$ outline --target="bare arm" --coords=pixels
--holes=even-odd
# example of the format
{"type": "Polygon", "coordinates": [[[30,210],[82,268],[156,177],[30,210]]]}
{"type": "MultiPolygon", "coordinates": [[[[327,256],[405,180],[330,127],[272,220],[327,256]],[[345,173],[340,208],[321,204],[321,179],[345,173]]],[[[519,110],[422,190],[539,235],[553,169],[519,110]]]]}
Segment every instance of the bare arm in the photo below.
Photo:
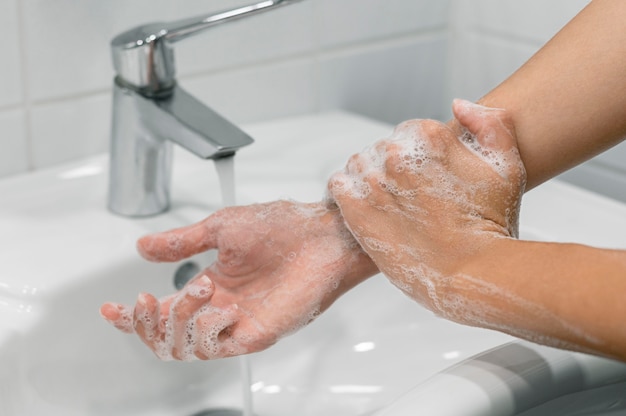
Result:
{"type": "Polygon", "coordinates": [[[626,360],[626,331],[623,318],[626,312],[622,299],[626,289],[626,251],[600,249],[574,244],[548,243],[515,240],[519,203],[524,187],[524,168],[517,150],[512,122],[504,110],[487,108],[457,101],[453,108],[456,119],[468,131],[460,136],[447,126],[430,121],[412,121],[400,125],[390,139],[381,141],[371,149],[353,157],[342,172],[331,178],[330,189],[351,232],[378,267],[391,281],[409,296],[437,314],[460,323],[498,330],[539,343],[626,360]]]}
{"type": "MultiPolygon", "coordinates": [[[[314,220],[300,214],[312,210],[292,203],[271,205],[273,226],[265,232],[255,213],[264,207],[255,206],[223,211],[197,225],[141,240],[142,252],[153,260],[172,261],[170,242],[189,242],[190,253],[179,252],[175,260],[209,248],[219,248],[221,260],[204,271],[213,281],[197,276],[195,285],[160,302],[148,295],[140,296],[134,308],[110,303],[102,307],[103,316],[125,332],[136,331],[148,346],[165,357],[181,359],[211,358],[261,350],[329,306],[337,297],[380,269],[404,290],[444,315],[456,313],[445,305],[447,294],[452,306],[466,306],[455,319],[472,324],[478,310],[472,303],[515,312],[493,288],[506,292],[504,298],[521,297],[519,310],[502,321],[499,314],[481,325],[499,328],[508,323],[515,329],[544,334],[564,343],[575,343],[581,349],[599,350],[597,341],[606,335],[615,336],[623,353],[624,338],[619,325],[624,314],[608,296],[626,292],[621,286],[624,255],[575,246],[577,251],[565,252],[565,246],[519,246],[526,243],[504,238],[483,240],[474,235],[511,234],[520,182],[507,183],[491,172],[497,188],[508,198],[498,198],[487,184],[470,188],[452,178],[459,195],[483,190],[471,208],[490,203],[485,212],[456,215],[451,201],[432,198],[445,195],[440,182],[415,206],[384,204],[380,208],[398,208],[391,215],[378,207],[361,206],[363,202],[377,203],[375,199],[353,203],[344,196],[343,215],[362,246],[356,245],[345,228],[340,212],[322,205],[316,206],[314,220]],[[477,275],[485,285],[482,296],[457,281],[456,294],[467,299],[454,298],[449,272],[458,277],[477,275]],[[190,323],[207,348],[197,350],[184,345],[190,323]],[[533,304],[549,316],[563,312],[556,320],[524,320],[533,304]],[[577,305],[590,303],[589,293],[597,294],[597,304],[588,309],[593,312],[579,321],[577,305]],[[592,345],[559,330],[560,325],[593,340],[592,345]],[[587,333],[597,318],[603,317],[602,333],[587,333]],[[387,244],[400,244],[390,257],[380,256],[387,244]],[[331,251],[330,262],[320,264],[319,255],[331,251]],[[424,213],[433,215],[407,223],[407,219],[424,213]],[[539,274],[542,265],[553,264],[544,276],[539,274]],[[563,257],[546,264],[558,251],[563,257]],[[367,245],[376,242],[369,237],[377,237],[383,245],[367,245]],[[458,270],[440,269],[454,264],[459,266],[458,270]],[[581,256],[568,263],[569,253],[581,256]],[[236,247],[240,242],[249,243],[244,250],[236,247]],[[292,257],[294,261],[284,262],[275,259],[292,257]],[[456,230],[469,231],[471,235],[459,235],[456,230]],[[249,223],[241,223],[248,216],[256,219],[249,223]],[[505,263],[497,263],[501,256],[508,256],[505,263]],[[224,261],[236,254],[235,263],[224,261]],[[560,293],[551,305],[554,290],[560,293]],[[532,327],[546,321],[544,328],[532,327]],[[605,276],[592,280],[585,276],[605,276]],[[175,330],[162,332],[170,325],[175,330]],[[362,221],[364,230],[356,229],[362,221]],[[571,283],[581,283],[577,290],[571,283]],[[495,273],[505,267],[507,272],[495,273]]],[[[482,99],[483,104],[508,109],[518,136],[520,152],[528,173],[530,188],[618,142],[626,129],[626,31],[621,30],[626,17],[626,0],[596,0],[512,77],[482,99]]],[[[445,132],[462,158],[443,158],[471,177],[462,179],[483,181],[476,161],[461,149],[452,130],[426,123],[433,133],[445,132]]],[[[407,196],[437,176],[418,176],[425,182],[414,184],[415,175],[404,175],[396,185],[407,185],[407,196]]],[[[384,199],[389,197],[389,188],[375,192],[384,199]]],[[[612,350],[604,353],[625,358],[612,350]]]]}
{"type": "MultiPolygon", "coordinates": [[[[622,141],[626,134],[626,33],[623,23],[626,19],[626,2],[619,0],[594,0],[521,68],[478,102],[485,105],[506,108],[514,123],[521,157],[528,175],[526,191],[622,141]]],[[[626,291],[626,251],[604,250],[573,244],[540,243],[498,239],[464,265],[459,276],[481,276],[482,281],[507,291],[508,296],[486,296],[485,291],[477,290],[476,281],[460,278],[452,286],[458,295],[471,295],[477,305],[482,305],[482,312],[501,311],[488,317],[491,326],[543,343],[590,352],[626,360],[626,331],[621,323],[626,311],[621,298],[626,291]]]]}
{"type": "MultiPolygon", "coordinates": [[[[626,139],[626,31],[623,26],[626,21],[626,0],[594,0],[571,21],[527,62],[507,79],[477,102],[488,107],[505,108],[512,121],[517,139],[517,146],[526,171],[526,191],[587,160],[626,139]]],[[[370,259],[363,258],[365,274],[369,276],[377,269],[370,259]]],[[[454,119],[450,123],[458,132],[458,122],[454,119]]]]}
{"type": "MultiPolygon", "coordinates": [[[[528,61],[508,78],[478,101],[483,106],[506,109],[514,127],[520,156],[524,164],[527,176],[525,190],[529,190],[617,144],[626,138],[626,31],[623,26],[626,19],[626,0],[594,0],[573,19],[528,61]]],[[[367,276],[371,275],[376,268],[364,257],[364,263],[368,263],[367,276]]],[[[450,123],[458,132],[457,120],[453,119],[450,123]]]]}
{"type": "Polygon", "coordinates": [[[461,319],[462,323],[493,328],[543,344],[606,356],[626,361],[626,329],[623,322],[626,311],[623,296],[626,291],[626,252],[621,250],[606,250],[575,244],[545,243],[503,239],[495,239],[461,266],[447,295],[471,299],[471,309],[461,319]]]}
{"type": "Polygon", "coordinates": [[[568,169],[590,158],[623,140],[626,133],[626,31],[623,26],[626,19],[626,2],[622,0],[594,0],[524,65],[505,81],[481,99],[479,103],[489,107],[505,108],[511,116],[515,127],[521,156],[528,174],[528,190],[568,169]]]}

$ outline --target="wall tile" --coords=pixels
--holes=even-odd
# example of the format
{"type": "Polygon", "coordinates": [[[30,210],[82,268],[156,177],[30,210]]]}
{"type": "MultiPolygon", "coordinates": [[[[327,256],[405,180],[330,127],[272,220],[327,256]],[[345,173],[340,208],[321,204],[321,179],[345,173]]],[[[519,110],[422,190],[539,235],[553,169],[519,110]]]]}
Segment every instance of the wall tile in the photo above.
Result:
{"type": "Polygon", "coordinates": [[[446,38],[442,36],[435,36],[397,44],[391,44],[378,48],[366,48],[339,54],[330,54],[320,59],[320,109],[341,108],[391,123],[395,123],[412,118],[441,118],[439,111],[443,94],[446,38]]]}
{"type": "MultiPolygon", "coordinates": [[[[181,75],[246,65],[256,62],[262,62],[310,52],[314,49],[314,22],[312,18],[314,1],[304,1],[283,7],[249,18],[216,27],[199,36],[176,45],[178,69],[181,75]]],[[[243,3],[239,0],[232,3],[229,7],[239,6],[243,3]]],[[[224,8],[216,9],[212,4],[210,10],[220,10],[224,8]]]]}
{"type": "Polygon", "coordinates": [[[37,169],[108,151],[111,99],[109,94],[100,94],[74,100],[38,105],[33,108],[31,113],[32,155],[34,167],[37,169]]]}
{"type": "Polygon", "coordinates": [[[607,168],[600,163],[598,157],[590,161],[583,164],[560,175],[559,178],[575,185],[580,186],[592,191],[626,203],[626,173],[607,168]]]}
{"type": "Polygon", "coordinates": [[[20,43],[19,39],[18,16],[16,5],[16,0],[4,0],[0,2],[0,26],[3,36],[2,59],[0,67],[0,106],[15,104],[22,100],[22,80],[19,47],[20,43]]]}
{"type": "MultiPolygon", "coordinates": [[[[455,0],[451,17],[454,40],[451,44],[449,64],[447,95],[448,99],[459,96],[471,99],[477,99],[501,82],[521,65],[589,2],[589,0],[558,0],[547,2],[540,0],[532,0],[521,2],[514,0],[455,0]]],[[[575,184],[626,202],[626,195],[624,185],[626,181],[626,170],[623,161],[626,156],[625,143],[560,176],[560,178],[575,184]]]]}
{"type": "Polygon", "coordinates": [[[466,27],[478,30],[510,35],[517,38],[530,40],[543,44],[557,32],[591,0],[555,0],[551,1],[537,0],[459,0],[460,6],[463,10],[463,20],[466,27]]]}
{"type": "MultiPolygon", "coordinates": [[[[208,5],[206,1],[197,0],[181,2],[172,2],[164,0],[113,0],[105,2],[98,0],[60,0],[53,2],[42,0],[24,0],[26,42],[32,98],[37,100],[83,93],[108,88],[113,74],[109,48],[110,39],[119,32],[142,23],[157,21],[167,21],[221,10],[242,5],[240,0],[217,0],[208,5]]],[[[250,19],[246,23],[240,22],[213,29],[214,33],[191,39],[177,47],[182,73],[230,66],[254,60],[266,59],[306,49],[312,44],[312,37],[306,3],[302,5],[294,5],[250,19]]]]}
{"type": "Polygon", "coordinates": [[[451,56],[449,63],[450,67],[448,80],[447,97],[446,101],[450,102],[454,98],[463,98],[473,100],[477,100],[499,84],[516,70],[536,52],[538,47],[524,43],[509,41],[473,33],[468,33],[461,38],[457,38],[454,46],[456,53],[451,56]]]}
{"type": "MultiPolygon", "coordinates": [[[[626,175],[626,142],[621,143],[610,150],[596,157],[595,159],[598,164],[602,165],[621,173],[626,175]]],[[[624,190],[626,191],[626,187],[624,190]]]]}
{"type": "Polygon", "coordinates": [[[25,40],[31,98],[37,100],[66,96],[105,88],[110,85],[112,77],[111,62],[108,44],[109,40],[115,32],[129,25],[133,19],[125,17],[129,7],[122,7],[119,1],[104,2],[69,0],[60,0],[56,2],[48,2],[44,0],[22,0],[25,18],[25,40]]]}
{"type": "Polygon", "coordinates": [[[313,63],[311,58],[281,62],[265,65],[260,65],[248,68],[181,80],[181,85],[192,94],[228,119],[238,124],[255,122],[273,118],[315,111],[315,97],[313,63]]]}
{"type": "MultiPolygon", "coordinates": [[[[590,1],[583,0],[309,0],[240,22],[220,26],[203,35],[178,44],[176,54],[182,86],[236,123],[248,123],[283,116],[340,108],[392,123],[414,117],[449,118],[449,101],[454,97],[477,98],[489,91],[530,57],[532,53],[590,1]]],[[[0,153],[0,177],[107,151],[109,138],[111,67],[109,41],[115,34],[141,23],[172,20],[232,8],[247,3],[241,0],[186,0],[182,3],[163,0],[55,0],[5,0],[0,2],[0,23],[6,39],[0,76],[0,137],[5,150],[0,153]],[[23,79],[30,96],[22,97],[23,79]],[[18,4],[23,19],[19,27],[18,4]],[[25,118],[31,123],[25,132],[25,118]]],[[[626,177],[624,144],[575,170],[567,179],[619,196],[626,177]]]]}
{"type": "Polygon", "coordinates": [[[28,150],[26,144],[24,113],[21,109],[8,111],[0,112],[0,141],[2,148],[0,155],[0,177],[26,172],[29,168],[28,163],[28,150]]]}
{"type": "Polygon", "coordinates": [[[380,38],[427,29],[442,28],[446,26],[450,1],[444,0],[316,0],[317,34],[319,45],[325,47],[380,38]]]}

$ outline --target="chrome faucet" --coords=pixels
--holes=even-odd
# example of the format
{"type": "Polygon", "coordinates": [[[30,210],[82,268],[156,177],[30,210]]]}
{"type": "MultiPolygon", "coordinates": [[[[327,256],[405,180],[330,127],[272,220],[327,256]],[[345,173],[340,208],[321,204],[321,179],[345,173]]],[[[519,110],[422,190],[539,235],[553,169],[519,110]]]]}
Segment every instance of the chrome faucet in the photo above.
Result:
{"type": "Polygon", "coordinates": [[[176,83],[173,44],[216,25],[262,12],[278,6],[293,3],[299,0],[275,0],[265,1],[214,14],[167,23],[156,23],[143,25],[120,34],[111,41],[113,63],[116,73],[113,89],[113,98],[108,206],[111,211],[117,214],[134,217],[154,215],[168,210],[172,155],[171,142],[175,142],[201,158],[210,159],[233,156],[238,149],[254,142],[247,134],[179,87],[176,83]]]}

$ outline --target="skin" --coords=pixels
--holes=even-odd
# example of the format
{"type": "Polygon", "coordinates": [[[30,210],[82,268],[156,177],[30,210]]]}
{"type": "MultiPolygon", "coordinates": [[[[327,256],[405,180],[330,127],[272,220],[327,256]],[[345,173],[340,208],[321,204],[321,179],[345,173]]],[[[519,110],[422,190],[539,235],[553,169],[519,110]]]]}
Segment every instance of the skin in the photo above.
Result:
{"type": "Polygon", "coordinates": [[[102,306],[101,315],[125,333],[136,333],[145,344],[161,358],[183,360],[219,358],[263,350],[272,345],[280,338],[307,324],[331,305],[334,300],[377,270],[346,228],[337,212],[329,211],[323,203],[308,204],[286,201],[278,201],[266,204],[226,208],[196,224],[139,239],[137,246],[141,255],[152,262],[177,261],[211,249],[218,249],[218,259],[177,293],[159,300],[149,294],[140,294],[135,307],[111,303],[102,306]],[[184,345],[189,338],[195,346],[184,345]],[[208,304],[212,305],[208,311],[201,310],[208,304]],[[167,327],[173,328],[173,333],[168,335],[167,327]],[[189,321],[194,325],[193,330],[188,329],[189,321]],[[204,293],[198,297],[198,288],[204,293]]]}
{"type": "MultiPolygon", "coordinates": [[[[137,243],[140,253],[150,261],[175,261],[203,250],[218,249],[220,258],[204,272],[213,282],[203,281],[204,295],[192,298],[185,289],[159,301],[143,293],[134,307],[107,302],[101,309],[102,317],[124,332],[134,332],[161,358],[189,359],[189,353],[181,354],[186,325],[191,322],[197,337],[210,332],[218,349],[192,351],[193,358],[206,359],[262,350],[327,308],[338,296],[387,266],[390,260],[360,249],[365,236],[393,245],[413,243],[414,249],[438,254],[434,247],[443,248],[445,255],[430,256],[428,265],[440,276],[446,276],[438,298],[389,277],[428,307],[461,323],[465,312],[465,323],[500,329],[539,342],[626,359],[624,342],[617,318],[624,314],[615,298],[622,293],[621,277],[626,270],[622,252],[574,245],[522,242],[512,239],[511,212],[515,212],[514,189],[527,190],[618,143],[626,133],[626,31],[620,30],[626,17],[626,3],[622,0],[595,0],[520,69],[478,102],[486,106],[508,109],[497,117],[507,127],[498,134],[503,149],[517,147],[527,175],[526,184],[494,182],[493,189],[483,189],[479,199],[489,223],[467,223],[462,207],[449,207],[445,216],[440,216],[443,201],[430,198],[420,207],[436,216],[445,231],[445,245],[436,238],[439,232],[407,233],[410,223],[390,236],[384,233],[385,219],[381,217],[379,227],[367,226],[354,241],[347,230],[366,226],[363,201],[353,201],[336,193],[341,212],[325,201],[314,205],[321,212],[314,228],[296,216],[284,215],[303,205],[295,202],[274,202],[273,227],[268,231],[262,220],[247,225],[247,233],[264,230],[269,239],[280,244],[282,255],[294,252],[299,263],[282,264],[271,249],[238,250],[237,263],[224,268],[225,261],[248,236],[234,220],[240,215],[253,217],[259,206],[228,208],[191,227],[145,237],[137,243]],[[317,262],[329,243],[342,252],[334,258],[351,259],[351,268],[317,262]],[[466,303],[490,307],[448,310],[431,299],[461,299],[466,303]],[[183,248],[175,257],[171,253],[172,234],[181,235],[183,248]],[[493,238],[471,236],[472,250],[468,246],[469,231],[482,231],[493,238]],[[180,328],[167,336],[166,327],[180,328]],[[311,243],[303,248],[303,239],[311,243]]],[[[480,137],[481,128],[496,128],[494,119],[473,118],[457,112],[446,128],[439,124],[430,124],[432,137],[442,136],[453,150],[442,166],[457,174],[473,172],[473,176],[462,180],[481,180],[480,175],[498,179],[488,167],[475,171],[478,159],[454,143],[466,128],[480,137]]],[[[380,190],[373,199],[389,198],[387,191],[380,190]]],[[[416,182],[411,175],[402,182],[405,188],[416,182]]]]}
{"type": "MultiPolygon", "coordinates": [[[[345,170],[331,177],[330,191],[353,235],[388,279],[411,297],[439,315],[464,324],[500,330],[535,342],[626,360],[626,331],[622,319],[626,310],[621,298],[626,289],[626,251],[602,250],[575,244],[541,243],[517,240],[514,217],[524,186],[524,167],[510,156],[503,177],[494,167],[469,150],[451,127],[431,121],[417,121],[402,127],[418,131],[430,160],[412,173],[400,168],[402,151],[395,140],[383,141],[376,146],[384,148],[385,164],[380,168],[368,169],[368,156],[363,153],[353,156],[345,170]],[[355,175],[368,183],[370,192],[365,198],[353,191],[355,175]],[[451,196],[440,192],[442,181],[453,191],[451,196]],[[400,191],[389,192],[388,183],[396,183],[400,191]]],[[[512,121],[504,110],[488,110],[457,101],[452,107],[458,124],[471,132],[483,150],[519,157],[516,146],[512,121]]]]}
{"type": "Polygon", "coordinates": [[[507,109],[516,130],[519,150],[528,174],[526,191],[619,143],[626,134],[626,32],[623,28],[623,23],[626,18],[626,2],[619,0],[594,0],[558,33],[525,64],[499,86],[478,101],[481,105],[507,109]]]}

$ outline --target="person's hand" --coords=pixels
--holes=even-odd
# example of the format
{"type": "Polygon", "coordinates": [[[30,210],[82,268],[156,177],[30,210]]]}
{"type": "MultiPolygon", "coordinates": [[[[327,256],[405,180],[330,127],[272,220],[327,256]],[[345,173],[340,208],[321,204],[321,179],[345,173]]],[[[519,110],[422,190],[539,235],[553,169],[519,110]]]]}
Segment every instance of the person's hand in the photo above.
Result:
{"type": "Polygon", "coordinates": [[[456,131],[442,123],[429,120],[412,120],[400,124],[389,139],[380,141],[367,150],[351,158],[344,171],[336,173],[329,182],[329,193],[339,207],[349,229],[380,270],[395,284],[413,298],[423,303],[433,311],[449,316],[454,303],[464,300],[454,298],[449,290],[461,265],[489,241],[498,238],[517,236],[519,208],[525,182],[525,171],[517,149],[513,124],[504,110],[487,108],[456,99],[452,110],[461,128],[456,131]]]}
{"type": "Polygon", "coordinates": [[[179,292],[159,300],[148,294],[139,295],[135,307],[108,303],[101,307],[102,316],[123,332],[136,333],[146,345],[162,359],[190,360],[219,358],[260,351],[272,345],[281,337],[309,323],[343,293],[377,271],[374,265],[350,234],[337,210],[330,210],[323,204],[306,204],[284,201],[267,204],[225,208],[197,224],[163,233],[147,236],[139,240],[138,249],[145,258],[152,261],[177,261],[210,249],[218,249],[218,260],[193,279],[179,292]]]}

